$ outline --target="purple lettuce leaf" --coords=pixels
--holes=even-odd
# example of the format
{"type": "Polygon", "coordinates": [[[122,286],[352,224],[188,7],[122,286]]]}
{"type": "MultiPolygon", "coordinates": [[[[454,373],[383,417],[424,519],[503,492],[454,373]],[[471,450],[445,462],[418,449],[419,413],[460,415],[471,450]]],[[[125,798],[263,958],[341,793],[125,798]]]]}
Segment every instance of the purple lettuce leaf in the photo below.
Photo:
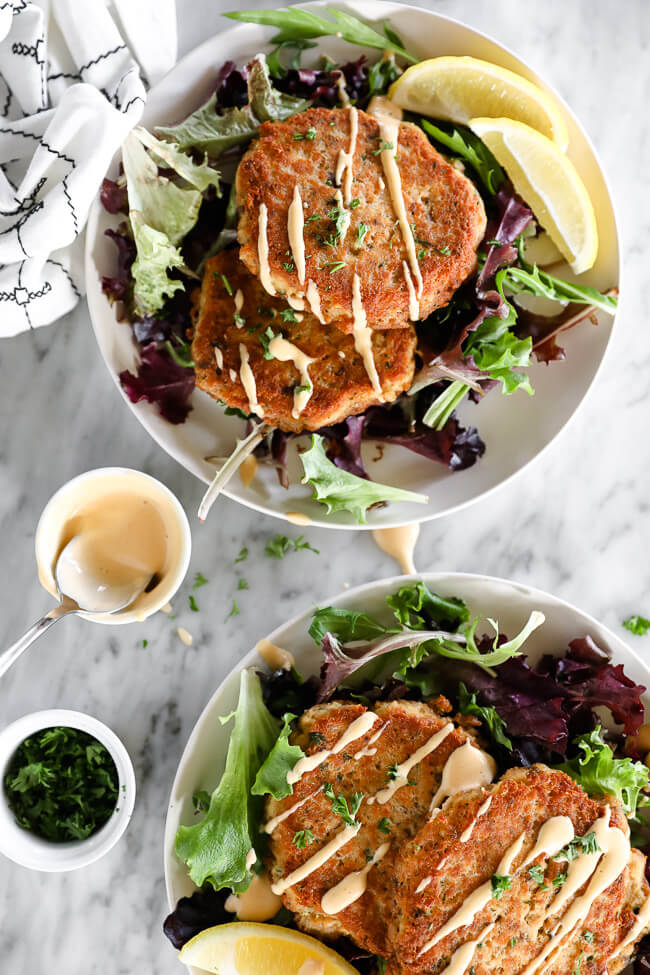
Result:
{"type": "Polygon", "coordinates": [[[565,356],[565,351],[557,342],[558,335],[589,318],[596,325],[597,321],[592,308],[571,303],[555,316],[543,316],[521,308],[517,309],[517,324],[514,330],[519,338],[531,337],[533,342],[533,351],[537,360],[547,364],[553,361],[563,360],[565,356]]]}
{"type": "Polygon", "coordinates": [[[183,423],[191,409],[189,400],[195,385],[194,369],[179,366],[164,349],[159,350],[153,342],[141,348],[141,359],[136,376],[127,370],[121,372],[119,377],[122,386],[133,404],[144,400],[154,404],[161,416],[173,424],[183,423]]]}
{"type": "Polygon", "coordinates": [[[102,276],[102,290],[111,302],[116,301],[125,301],[130,293],[132,283],[131,274],[131,268],[136,256],[136,247],[126,222],[122,222],[117,229],[107,229],[104,234],[112,240],[117,248],[117,265],[116,274],[109,276],[102,276]]]}
{"type": "Polygon", "coordinates": [[[246,79],[246,68],[238,69],[235,62],[229,60],[224,63],[218,71],[213,90],[216,97],[216,105],[218,109],[237,107],[244,107],[248,102],[248,93],[246,79]]]}
{"type": "Polygon", "coordinates": [[[102,183],[100,194],[100,200],[106,211],[112,214],[122,213],[126,215],[129,209],[128,202],[128,197],[126,185],[121,186],[115,181],[105,178],[102,183]]]}
{"type": "Polygon", "coordinates": [[[361,451],[366,415],[362,415],[350,417],[334,426],[322,429],[318,432],[328,441],[327,456],[337,466],[350,473],[368,480],[368,476],[363,462],[361,451]]]}
{"type": "Polygon", "coordinates": [[[505,182],[496,195],[497,216],[489,221],[485,237],[485,241],[495,241],[489,245],[485,262],[476,281],[476,295],[480,302],[485,302],[491,307],[497,307],[497,314],[505,317],[504,303],[494,285],[496,274],[503,267],[513,264],[519,255],[513,243],[533,219],[532,211],[516,194],[511,183],[505,182]]]}
{"type": "Polygon", "coordinates": [[[163,932],[175,948],[179,950],[192,938],[205,929],[218,924],[227,923],[233,920],[233,914],[225,910],[225,902],[230,893],[227,889],[216,891],[211,886],[206,886],[188,897],[184,897],[179,900],[175,908],[165,919],[163,923],[163,932]]]}
{"type": "Polygon", "coordinates": [[[274,80],[274,86],[284,93],[310,100],[317,106],[333,108],[340,104],[340,94],[338,86],[338,80],[342,71],[345,79],[346,90],[351,100],[357,104],[365,100],[369,93],[369,69],[366,57],[362,56],[355,61],[349,62],[338,68],[327,70],[295,68],[289,69],[284,77],[274,80]]]}

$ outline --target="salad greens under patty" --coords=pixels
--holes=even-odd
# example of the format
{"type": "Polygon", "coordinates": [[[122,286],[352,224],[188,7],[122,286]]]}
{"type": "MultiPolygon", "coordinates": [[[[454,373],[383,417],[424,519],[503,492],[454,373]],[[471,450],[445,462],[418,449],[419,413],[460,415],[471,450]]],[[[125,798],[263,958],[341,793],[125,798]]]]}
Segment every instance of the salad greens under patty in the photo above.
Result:
{"type": "MultiPolygon", "coordinates": [[[[234,175],[235,168],[263,122],[285,120],[313,107],[341,109],[343,85],[349,103],[365,110],[374,96],[385,94],[402,72],[401,64],[417,61],[388,24],[377,31],[348,13],[330,8],[325,16],[296,8],[226,13],[232,19],[275,27],[270,54],[257,54],[243,68],[228,60],[217,72],[213,92],[205,103],[177,124],[158,127],[155,135],[137,127],[123,143],[123,175],[115,182],[105,179],[101,199],[108,212],[126,216],[117,229],[106,231],[118,247],[117,273],[103,278],[103,290],[130,323],[141,354],[136,374],[124,370],[119,380],[132,401],[150,401],[170,423],[182,423],[187,417],[195,381],[190,341],[192,292],[201,278],[206,259],[221,250],[238,245],[234,175]],[[383,52],[373,65],[364,56],[339,66],[324,56],[317,68],[302,68],[301,55],[327,35],[383,52]]],[[[406,113],[405,120],[420,126],[434,146],[464,170],[482,196],[489,222],[479,253],[477,274],[460,287],[448,305],[418,323],[417,369],[412,388],[392,403],[377,405],[315,434],[309,452],[301,454],[305,481],[329,511],[346,511],[363,523],[368,507],[393,501],[427,502],[425,497],[372,482],[364,465],[361,450],[363,441],[400,445],[456,471],[471,467],[486,451],[476,427],[460,425],[455,409],[468,398],[476,403],[495,385],[507,396],[519,390],[533,394],[528,372],[533,356],[545,363],[565,358],[556,337],[597,310],[614,313],[617,297],[560,278],[528,259],[529,248],[543,231],[488,148],[468,127],[406,113]],[[541,315],[529,310],[530,297],[555,301],[556,313],[541,315]]],[[[288,487],[287,446],[298,433],[285,433],[227,406],[225,412],[247,420],[248,429],[218,473],[201,509],[201,516],[249,453],[276,469],[282,485],[288,487]]],[[[260,338],[270,359],[268,330],[260,325],[260,338]]],[[[419,255],[427,254],[428,241],[418,241],[419,255]]]]}
{"type": "Polygon", "coordinates": [[[102,827],[115,811],[118,798],[118,775],[113,759],[104,745],[85,731],[69,727],[51,727],[33,734],[21,743],[10,762],[4,777],[4,788],[7,801],[18,825],[49,841],[62,842],[86,839],[102,827]]]}
{"type": "MultiPolygon", "coordinates": [[[[238,709],[222,721],[234,720],[223,776],[211,795],[202,790],[195,798],[195,808],[206,815],[194,825],[179,827],[174,848],[201,891],[181,901],[165,921],[165,932],[177,948],[206,927],[233,919],[224,904],[229,891],[244,892],[256,871],[263,868],[266,835],[260,832],[265,795],[280,799],[293,793],[289,773],[305,753],[289,739],[298,714],[333,697],[373,706],[376,701],[402,699],[425,701],[444,694],[455,713],[478,718],[488,749],[498,763],[498,773],[539,762],[568,773],[589,795],[617,797],[631,821],[634,845],[647,846],[650,837],[639,811],[649,803],[649,770],[637,754],[635,735],[643,721],[643,687],[635,684],[588,635],[574,639],[560,656],[546,654],[532,666],[521,649],[531,631],[544,622],[542,614],[534,612],[519,634],[510,639],[500,633],[497,621],[473,619],[464,600],[435,593],[420,581],[403,586],[386,598],[386,614],[378,618],[363,611],[330,606],[316,609],[307,632],[321,651],[320,677],[304,679],[295,669],[266,674],[251,668],[241,671],[238,709]],[[601,727],[601,711],[606,708],[621,731],[610,733],[601,727]],[[486,622],[494,633],[479,636],[486,622]],[[251,867],[250,850],[255,850],[256,863],[251,867]]],[[[356,797],[337,796],[332,788],[332,798],[345,822],[354,821],[356,797]]],[[[314,837],[307,829],[293,838],[299,850],[313,843],[314,837]]],[[[274,923],[291,923],[291,915],[283,908],[274,923]]]]}

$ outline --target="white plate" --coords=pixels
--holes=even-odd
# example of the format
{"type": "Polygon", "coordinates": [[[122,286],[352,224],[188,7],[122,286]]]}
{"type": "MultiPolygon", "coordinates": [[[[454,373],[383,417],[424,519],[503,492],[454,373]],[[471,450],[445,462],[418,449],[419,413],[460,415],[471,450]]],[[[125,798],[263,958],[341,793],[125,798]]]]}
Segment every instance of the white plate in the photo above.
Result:
{"type": "MultiPolygon", "coordinates": [[[[650,668],[617,636],[586,613],[548,593],[509,581],[487,576],[455,573],[431,573],[416,577],[396,577],[362,586],[321,604],[358,609],[386,619],[385,597],[406,583],[421,578],[432,590],[447,596],[459,596],[467,602],[472,615],[491,616],[499,621],[502,631],[509,634],[517,633],[535,608],[546,614],[546,622],[526,641],[525,652],[534,662],[544,653],[561,654],[573,638],[589,635],[603,648],[611,653],[614,663],[622,664],[628,677],[642,685],[650,684],[650,668]]],[[[178,825],[196,822],[192,806],[192,794],[199,788],[213,790],[222,774],[231,727],[220,724],[219,716],[230,713],[236,707],[240,672],[242,668],[253,665],[264,667],[261,657],[253,649],[240,662],[215,692],[196,723],[181,758],[172,789],[167,814],[164,839],[164,866],[168,901],[171,910],[180,897],[189,895],[196,889],[187,875],[186,867],[175,857],[173,846],[178,825]]],[[[306,676],[319,673],[320,652],[307,633],[313,611],[308,611],[274,631],[268,638],[294,655],[298,670],[306,676]]],[[[650,711],[650,694],[643,696],[647,715],[650,711]]],[[[191,968],[192,973],[200,975],[199,970],[191,968]]]]}
{"type": "MultiPolygon", "coordinates": [[[[471,469],[453,474],[445,468],[398,446],[387,447],[381,460],[374,464],[372,443],[365,448],[369,472],[377,480],[429,495],[429,505],[397,504],[369,512],[369,528],[433,519],[470,503],[506,481],[541,453],[564,427],[583,400],[598,371],[610,339],[613,320],[604,314],[597,329],[584,324],[562,337],[568,359],[548,366],[534,364],[530,370],[535,397],[521,392],[507,398],[494,391],[478,407],[466,403],[459,411],[462,420],[477,426],[487,446],[486,455],[471,469]]],[[[86,263],[87,294],[92,324],[105,362],[130,409],[158,443],[189,471],[207,483],[215,471],[204,457],[229,455],[243,427],[242,421],[224,415],[223,408],[203,392],[196,390],[192,399],[193,409],[186,423],[174,426],[162,419],[151,404],[131,404],[119,385],[119,372],[134,365],[135,348],[128,325],[117,323],[112,309],[101,291],[101,274],[112,273],[116,250],[103,231],[120,221],[106,213],[97,200],[91,211],[87,230],[86,263]]],[[[434,12],[377,0],[359,0],[346,6],[368,22],[390,21],[410,51],[422,58],[443,55],[473,55],[517,71],[546,90],[565,119],[570,135],[569,155],[581,173],[594,205],[600,233],[600,251],[596,267],[580,280],[603,289],[619,282],[618,233],[610,194],[593,147],[567,106],[547,84],[504,47],[477,31],[434,12]]],[[[219,66],[228,58],[241,62],[267,47],[272,30],[245,23],[221,32],[187,55],[151,92],[144,119],[146,126],[173,123],[188,114],[206,98],[219,66]]],[[[301,464],[294,454],[290,468],[292,486],[285,492],[272,469],[263,470],[246,489],[235,475],[225,494],[255,509],[281,518],[297,510],[324,527],[359,528],[346,512],[326,517],[324,506],[310,499],[310,489],[300,485],[301,464]]],[[[306,53],[314,58],[325,51],[339,62],[358,57],[363,50],[334,38],[322,38],[316,51],[306,53]]],[[[326,3],[307,3],[308,9],[325,10],[326,3]]],[[[377,52],[366,52],[375,59],[377,52]]]]}

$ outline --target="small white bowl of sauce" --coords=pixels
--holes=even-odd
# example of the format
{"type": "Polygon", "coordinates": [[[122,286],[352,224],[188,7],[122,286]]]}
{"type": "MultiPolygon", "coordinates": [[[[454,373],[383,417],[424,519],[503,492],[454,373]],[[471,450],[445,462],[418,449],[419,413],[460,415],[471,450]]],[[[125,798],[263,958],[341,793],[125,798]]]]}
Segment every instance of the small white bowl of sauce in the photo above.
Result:
{"type": "MultiPolygon", "coordinates": [[[[191,552],[191,533],[186,515],[178,499],[160,482],[147,474],[127,468],[101,468],[81,474],[64,485],[54,494],[43,511],[36,530],[35,547],[39,579],[46,590],[56,597],[55,567],[61,551],[72,538],[79,536],[82,542],[83,565],[88,567],[88,584],[95,586],[98,577],[107,588],[122,586],[131,572],[136,577],[147,574],[152,579],[145,590],[127,608],[115,613],[81,613],[85,618],[105,624],[121,624],[142,621],[165,606],[175,594],[186,575],[191,552]]],[[[76,581],[76,592],[83,592],[84,576],[82,571],[76,581]]]]}

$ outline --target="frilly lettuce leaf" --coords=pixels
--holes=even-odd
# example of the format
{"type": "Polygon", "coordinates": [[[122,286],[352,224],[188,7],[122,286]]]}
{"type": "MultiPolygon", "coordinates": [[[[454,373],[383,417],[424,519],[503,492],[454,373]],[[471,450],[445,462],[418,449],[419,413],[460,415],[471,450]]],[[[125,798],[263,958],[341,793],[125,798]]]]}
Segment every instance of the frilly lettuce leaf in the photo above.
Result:
{"type": "Polygon", "coordinates": [[[205,152],[215,158],[234,146],[245,144],[256,134],[260,124],[268,120],[281,121],[306,109],[310,105],[308,101],[281,93],[271,85],[265,57],[260,53],[249,63],[247,78],[249,105],[242,108],[235,107],[226,109],[221,115],[217,113],[217,93],[182,122],[174,126],[156,128],[163,138],[176,144],[179,149],[194,148],[205,152]]]}
{"type": "Polygon", "coordinates": [[[289,744],[289,737],[291,733],[291,722],[295,719],[296,715],[288,713],[283,716],[283,727],[271,751],[258,772],[251,790],[253,796],[263,796],[268,794],[277,800],[282,799],[293,793],[293,786],[287,782],[287,775],[304,755],[300,746],[289,744]]]}
{"type": "Polygon", "coordinates": [[[511,751],[513,747],[512,742],[505,732],[507,725],[493,706],[485,706],[478,704],[476,694],[468,691],[465,684],[461,682],[458,686],[459,702],[459,713],[473,715],[479,718],[484,722],[493,741],[511,751]]]}
{"type": "Polygon", "coordinates": [[[166,297],[170,297],[175,292],[184,288],[182,281],[169,278],[167,273],[170,268],[183,266],[183,259],[177,248],[172,245],[166,235],[145,223],[139,211],[132,211],[130,217],[137,254],[136,258],[131,267],[131,273],[134,280],[134,297],[139,309],[145,314],[154,315],[162,306],[166,297]]]}
{"type": "Polygon", "coordinates": [[[642,762],[635,762],[630,758],[616,759],[612,750],[602,739],[600,725],[589,733],[580,736],[573,741],[580,750],[581,754],[567,762],[554,767],[567,774],[583,788],[589,795],[614,796],[621,802],[628,817],[635,817],[638,807],[648,805],[648,799],[642,795],[642,791],[648,786],[649,770],[642,762]]]}
{"type": "Polygon", "coordinates": [[[202,162],[198,163],[177,145],[173,143],[159,140],[152,134],[142,127],[136,127],[133,131],[134,135],[149,149],[157,163],[161,166],[173,169],[188,183],[198,191],[204,192],[212,185],[219,193],[220,177],[219,171],[207,163],[207,154],[205,154],[202,162]]]}
{"type": "Polygon", "coordinates": [[[424,582],[420,581],[412,585],[403,586],[395,593],[387,597],[386,601],[399,623],[411,629],[432,629],[434,624],[454,630],[470,619],[469,611],[463,600],[454,597],[446,598],[436,593],[431,592],[424,582]]]}
{"type": "Polygon", "coordinates": [[[321,643],[326,633],[330,633],[343,643],[360,640],[369,641],[386,634],[398,631],[387,627],[367,614],[362,612],[329,606],[316,609],[309,628],[309,634],[317,644],[321,643]]]}
{"type": "Polygon", "coordinates": [[[303,484],[309,483],[313,488],[313,498],[326,505],[328,513],[342,510],[350,512],[358,523],[365,523],[367,509],[377,503],[391,501],[425,504],[429,501],[426,496],[361,478],[339,468],[327,458],[322,437],[314,433],[311,448],[300,455],[304,470],[303,484]]]}
{"type": "Polygon", "coordinates": [[[239,893],[247,889],[252,876],[246,866],[247,855],[256,842],[263,811],[263,798],[251,794],[251,788],[264,761],[274,747],[278,733],[278,724],[264,704],[259,678],[253,670],[246,669],[241,672],[239,698],[222,778],[212,794],[208,811],[203,820],[196,825],[179,827],[176,835],[175,848],[178,857],[188,866],[191,879],[198,886],[208,883],[216,890],[227,888],[239,893]]]}

